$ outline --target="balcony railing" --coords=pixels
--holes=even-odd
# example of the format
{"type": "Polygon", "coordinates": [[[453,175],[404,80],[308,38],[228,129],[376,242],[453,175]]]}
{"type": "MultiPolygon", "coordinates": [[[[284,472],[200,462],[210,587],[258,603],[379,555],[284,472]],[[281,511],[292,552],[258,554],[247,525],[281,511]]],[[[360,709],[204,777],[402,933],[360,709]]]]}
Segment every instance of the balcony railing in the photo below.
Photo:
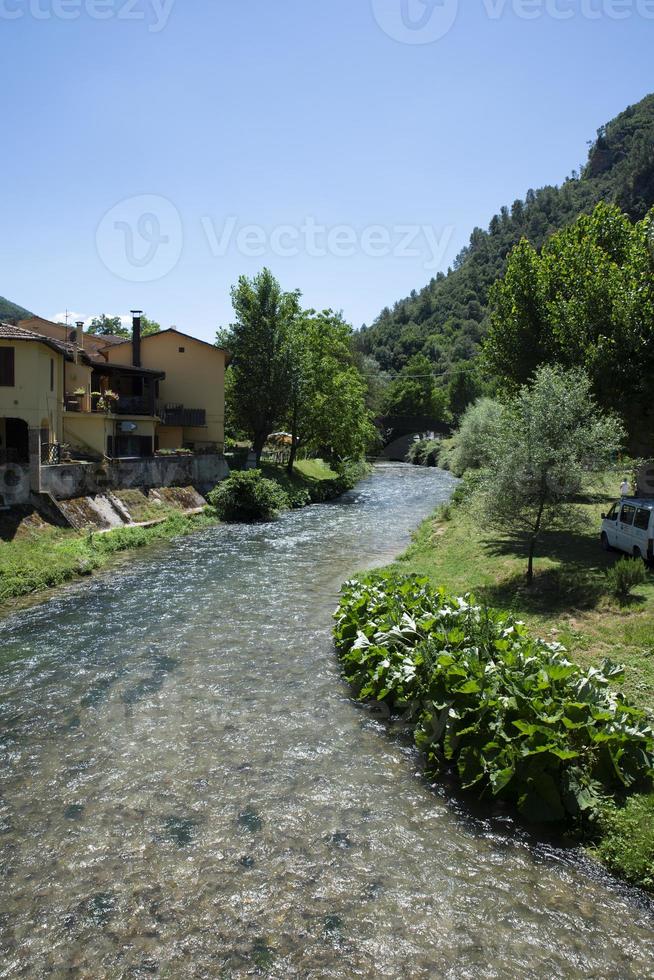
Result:
{"type": "Polygon", "coordinates": [[[155,405],[153,397],[145,396],[121,396],[116,402],[113,398],[110,402],[102,402],[102,396],[91,396],[87,394],[83,396],[67,395],[65,399],[65,409],[69,412],[81,412],[97,414],[107,414],[149,416],[155,416],[155,405]]]}
{"type": "Polygon", "coordinates": [[[188,409],[181,405],[168,405],[160,410],[160,416],[163,425],[182,427],[202,427],[206,426],[206,410],[202,409],[188,409]]]}
{"type": "Polygon", "coordinates": [[[155,414],[154,401],[146,396],[137,396],[129,397],[121,396],[113,408],[114,413],[120,415],[140,415],[151,416],[155,414]]]}

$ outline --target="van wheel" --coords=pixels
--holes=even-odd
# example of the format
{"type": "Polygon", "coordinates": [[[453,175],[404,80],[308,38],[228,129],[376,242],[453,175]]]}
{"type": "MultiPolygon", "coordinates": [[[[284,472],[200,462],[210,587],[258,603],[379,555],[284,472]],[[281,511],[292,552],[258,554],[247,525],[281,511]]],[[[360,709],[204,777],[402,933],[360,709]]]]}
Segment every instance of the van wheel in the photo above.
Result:
{"type": "Polygon", "coordinates": [[[602,548],[605,552],[609,552],[613,550],[609,543],[609,540],[607,535],[604,531],[601,536],[601,544],[602,548]]]}
{"type": "Polygon", "coordinates": [[[635,560],[639,560],[644,561],[644,559],[639,547],[635,546],[634,545],[633,552],[633,557],[635,560]]]}

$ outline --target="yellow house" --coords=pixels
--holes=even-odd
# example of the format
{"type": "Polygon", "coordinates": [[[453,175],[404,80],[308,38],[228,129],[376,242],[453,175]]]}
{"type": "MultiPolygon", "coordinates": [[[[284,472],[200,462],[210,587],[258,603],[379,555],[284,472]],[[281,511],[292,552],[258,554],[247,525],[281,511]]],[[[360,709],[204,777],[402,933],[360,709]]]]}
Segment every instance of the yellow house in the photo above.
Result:
{"type": "Polygon", "coordinates": [[[157,449],[189,448],[194,450],[223,451],[224,441],[225,370],[229,355],[225,350],[172,328],[140,338],[140,325],[135,318],[135,334],[132,340],[111,344],[102,351],[109,365],[127,367],[136,363],[152,371],[159,370],[165,372],[165,378],[160,379],[157,386],[157,411],[160,420],[157,430],[157,449]]]}
{"type": "Polygon", "coordinates": [[[77,323],[74,328],[39,317],[33,317],[19,322],[19,328],[29,329],[56,344],[63,344],[73,355],[66,361],[64,372],[62,427],[57,441],[69,444],[77,456],[120,458],[152,456],[156,447],[156,429],[159,421],[156,408],[157,385],[165,376],[165,371],[118,364],[109,364],[103,353],[111,343],[121,343],[122,338],[84,334],[82,323],[77,323]]]}
{"type": "Polygon", "coordinates": [[[55,443],[61,440],[63,420],[64,365],[67,359],[72,361],[74,354],[72,347],[10,324],[0,324],[0,460],[4,463],[28,463],[32,452],[38,451],[39,443],[55,443]],[[31,443],[36,434],[36,447],[31,443]]]}

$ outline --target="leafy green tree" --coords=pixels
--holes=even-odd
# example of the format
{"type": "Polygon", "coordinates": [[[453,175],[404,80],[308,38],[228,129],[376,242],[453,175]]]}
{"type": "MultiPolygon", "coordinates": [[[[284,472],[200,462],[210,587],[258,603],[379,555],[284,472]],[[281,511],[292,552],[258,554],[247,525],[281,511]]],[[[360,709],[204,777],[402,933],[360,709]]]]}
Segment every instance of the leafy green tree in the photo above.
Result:
{"type": "Polygon", "coordinates": [[[453,369],[451,379],[448,388],[448,399],[450,411],[455,418],[461,417],[468,407],[478,399],[483,394],[483,386],[475,365],[469,362],[461,362],[453,369]]]}
{"type": "Polygon", "coordinates": [[[251,437],[258,464],[267,438],[283,421],[288,413],[291,387],[289,342],[291,326],[300,313],[299,292],[283,292],[279,283],[267,268],[251,279],[242,276],[232,291],[235,320],[226,331],[219,331],[218,341],[232,353],[230,394],[231,398],[230,411],[236,425],[251,437]]]}
{"type": "Polygon", "coordinates": [[[491,447],[490,460],[485,483],[485,514],[490,525],[510,534],[525,536],[528,556],[527,583],[533,583],[535,550],[545,529],[568,525],[574,517],[574,499],[582,491],[585,474],[600,469],[608,463],[620,447],[624,434],[621,423],[615,416],[602,413],[593,397],[590,379],[580,370],[565,370],[558,366],[543,366],[537,370],[531,385],[522,387],[503,409],[491,447]]]}
{"type": "Polygon", "coordinates": [[[539,254],[525,241],[510,255],[506,276],[491,290],[491,325],[484,352],[489,368],[513,387],[527,382],[539,364],[552,363],[581,368],[589,375],[600,406],[622,413],[635,445],[650,442],[645,426],[651,426],[651,381],[654,371],[654,252],[650,239],[654,222],[654,211],[635,226],[615,205],[599,204],[592,215],[583,215],[575,224],[553,236],[539,254]]]}
{"type": "Polygon", "coordinates": [[[160,324],[157,322],[148,318],[145,314],[142,314],[141,319],[141,334],[143,337],[160,332],[161,328],[160,324]]]}
{"type": "Polygon", "coordinates": [[[291,473],[299,448],[309,447],[331,458],[361,457],[374,438],[375,432],[370,413],[366,408],[367,384],[354,362],[351,350],[352,328],[344,320],[341,314],[328,310],[318,312],[310,309],[294,320],[289,333],[289,372],[291,388],[287,423],[292,435],[292,444],[288,467],[291,473]]]}
{"type": "Polygon", "coordinates": [[[97,317],[93,318],[90,325],[87,330],[88,333],[101,336],[108,335],[127,337],[130,335],[129,329],[123,325],[120,316],[108,317],[104,313],[97,317]]]}
{"type": "Polygon", "coordinates": [[[400,373],[398,377],[388,386],[383,406],[385,415],[414,416],[427,416],[436,421],[443,421],[447,416],[447,395],[444,390],[438,387],[432,365],[424,355],[414,355],[400,373]]]}

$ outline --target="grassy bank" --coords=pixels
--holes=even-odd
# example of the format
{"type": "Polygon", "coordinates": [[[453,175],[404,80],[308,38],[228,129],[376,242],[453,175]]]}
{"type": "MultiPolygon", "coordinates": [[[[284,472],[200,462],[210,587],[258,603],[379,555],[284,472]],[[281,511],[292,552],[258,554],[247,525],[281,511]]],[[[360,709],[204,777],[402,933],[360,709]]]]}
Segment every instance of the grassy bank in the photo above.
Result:
{"type": "MultiPolygon", "coordinates": [[[[486,532],[462,485],[452,504],[442,507],[419,528],[409,549],[392,567],[399,572],[426,575],[432,583],[456,595],[472,592],[481,603],[515,615],[527,624],[535,635],[563,643],[573,661],[586,666],[599,666],[606,657],[626,667],[624,690],[633,702],[654,714],[654,574],[650,573],[645,584],[636,588],[630,604],[620,605],[606,587],[606,572],[621,556],[602,552],[599,543],[600,516],[616,498],[616,474],[605,474],[593,480],[580,504],[580,524],[572,531],[546,533],[540,546],[535,583],[530,589],[525,586],[525,542],[519,535],[502,537],[486,532]]],[[[641,886],[654,889],[654,795],[634,796],[625,806],[608,807],[596,853],[614,872],[641,886]]]]}
{"type": "Polygon", "coordinates": [[[162,522],[146,527],[126,527],[100,534],[83,533],[70,529],[57,528],[39,523],[24,528],[11,540],[0,541],[0,603],[65,584],[79,577],[91,574],[107,565],[117,553],[142,548],[157,541],[187,534],[217,524],[216,519],[207,513],[188,516],[177,514],[168,517],[162,522]]]}
{"type": "Polygon", "coordinates": [[[529,625],[535,634],[563,643],[579,664],[599,665],[606,656],[625,664],[627,669],[625,690],[638,704],[654,710],[654,574],[643,586],[635,588],[633,602],[623,607],[606,590],[606,572],[620,556],[602,552],[599,542],[600,515],[615,501],[616,476],[608,474],[596,479],[580,505],[581,522],[573,531],[546,533],[539,548],[534,588],[525,588],[525,543],[518,535],[501,537],[483,531],[483,521],[464,500],[440,509],[421,526],[408,550],[396,564],[401,571],[426,574],[432,582],[457,595],[472,592],[480,602],[517,615],[529,625]]]}

